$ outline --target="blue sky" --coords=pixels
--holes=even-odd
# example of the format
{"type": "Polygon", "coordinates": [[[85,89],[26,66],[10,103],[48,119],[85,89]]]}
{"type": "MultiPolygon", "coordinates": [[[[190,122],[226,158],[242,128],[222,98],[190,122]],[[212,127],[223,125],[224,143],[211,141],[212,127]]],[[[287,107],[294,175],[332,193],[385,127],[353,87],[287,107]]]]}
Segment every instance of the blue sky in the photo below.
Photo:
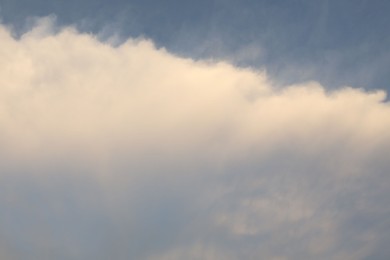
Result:
{"type": "Polygon", "coordinates": [[[390,161],[390,107],[386,93],[390,88],[389,18],[390,2],[382,0],[292,1],[237,1],[150,1],[88,1],[0,0],[0,215],[0,259],[334,259],[389,259],[390,209],[390,161]]]}
{"type": "Polygon", "coordinates": [[[388,88],[389,77],[386,69],[389,65],[388,47],[390,39],[388,11],[390,7],[387,0],[375,0],[307,1],[303,0],[283,1],[236,1],[232,0],[220,1],[110,1],[99,0],[95,1],[47,1],[43,0],[27,1],[12,1],[2,0],[1,13],[4,23],[13,25],[19,28],[25,28],[27,17],[56,15],[58,24],[66,25],[71,24],[76,25],[83,31],[98,33],[103,31],[109,35],[115,33],[124,38],[142,36],[152,39],[155,43],[183,56],[207,58],[228,59],[240,65],[249,65],[257,67],[266,66],[268,72],[283,84],[308,80],[316,80],[330,87],[335,88],[347,85],[369,89],[374,88],[388,88]],[[255,55],[243,54],[248,47],[252,49],[255,55]]]}

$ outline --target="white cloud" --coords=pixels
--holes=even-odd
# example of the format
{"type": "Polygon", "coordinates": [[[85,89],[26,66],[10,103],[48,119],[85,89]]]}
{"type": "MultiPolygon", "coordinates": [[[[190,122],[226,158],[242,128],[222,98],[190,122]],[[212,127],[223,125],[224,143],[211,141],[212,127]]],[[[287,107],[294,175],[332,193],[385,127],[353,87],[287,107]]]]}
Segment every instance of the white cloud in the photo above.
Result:
{"type": "Polygon", "coordinates": [[[8,212],[0,222],[1,240],[11,241],[4,251],[21,259],[24,252],[37,257],[107,258],[128,259],[166,258],[213,259],[228,256],[234,259],[292,259],[363,258],[386,248],[379,241],[388,237],[388,202],[390,165],[387,158],[390,148],[390,108],[382,91],[370,93],[358,89],[346,88],[331,92],[313,81],[277,89],[262,71],[238,68],[223,62],[195,61],[178,57],[162,49],[156,49],[149,40],[131,39],[117,47],[100,42],[92,35],[82,34],[69,27],[54,33],[48,19],[16,40],[5,27],[0,27],[0,176],[2,189],[0,203],[8,212]]]}

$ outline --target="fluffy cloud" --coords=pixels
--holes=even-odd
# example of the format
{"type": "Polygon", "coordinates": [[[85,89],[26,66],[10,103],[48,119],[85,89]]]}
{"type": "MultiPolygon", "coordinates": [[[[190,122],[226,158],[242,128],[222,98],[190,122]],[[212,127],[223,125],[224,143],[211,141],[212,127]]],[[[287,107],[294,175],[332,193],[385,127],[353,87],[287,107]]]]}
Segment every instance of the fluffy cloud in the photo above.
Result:
{"type": "Polygon", "coordinates": [[[0,189],[0,203],[2,210],[0,221],[0,236],[2,257],[9,259],[83,259],[87,258],[104,259],[340,259],[386,258],[390,253],[385,242],[389,237],[389,196],[390,108],[382,91],[369,93],[348,87],[335,91],[329,91],[314,81],[276,89],[265,72],[235,67],[224,62],[196,61],[175,56],[143,39],[131,39],[116,47],[70,28],[54,30],[50,22],[44,21],[16,40],[5,26],[0,27],[0,189]]]}

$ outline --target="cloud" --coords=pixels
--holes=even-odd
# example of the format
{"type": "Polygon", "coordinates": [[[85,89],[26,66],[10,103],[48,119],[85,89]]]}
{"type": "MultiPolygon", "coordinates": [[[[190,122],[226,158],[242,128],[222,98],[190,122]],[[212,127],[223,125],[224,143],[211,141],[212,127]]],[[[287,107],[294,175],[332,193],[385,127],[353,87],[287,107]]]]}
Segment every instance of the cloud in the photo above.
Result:
{"type": "Polygon", "coordinates": [[[7,241],[1,248],[9,259],[24,259],[28,256],[39,259],[130,259],[297,259],[362,259],[377,255],[388,255],[387,246],[381,241],[387,241],[390,226],[388,205],[390,165],[387,158],[390,151],[390,108],[383,91],[369,92],[349,87],[330,92],[315,81],[277,88],[263,71],[238,68],[225,62],[197,61],[176,56],[144,39],[130,39],[117,47],[98,40],[94,35],[81,33],[70,27],[54,30],[49,18],[41,22],[16,40],[5,26],[0,27],[0,173],[0,204],[4,212],[0,222],[0,241],[7,241]]]}

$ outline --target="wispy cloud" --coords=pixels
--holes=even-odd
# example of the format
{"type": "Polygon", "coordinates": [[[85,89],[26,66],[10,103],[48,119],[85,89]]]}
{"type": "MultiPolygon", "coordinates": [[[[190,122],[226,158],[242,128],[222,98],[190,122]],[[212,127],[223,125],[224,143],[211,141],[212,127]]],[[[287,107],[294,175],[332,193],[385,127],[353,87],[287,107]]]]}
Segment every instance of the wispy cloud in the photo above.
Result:
{"type": "Polygon", "coordinates": [[[16,40],[4,26],[0,27],[0,179],[2,216],[0,222],[0,241],[8,241],[1,248],[8,258],[70,259],[100,258],[130,259],[254,259],[358,259],[386,253],[390,225],[388,203],[389,188],[390,108],[383,91],[369,92],[351,88],[327,91],[315,81],[276,89],[265,72],[238,68],[223,62],[195,61],[178,57],[162,49],[157,49],[149,40],[131,39],[117,47],[98,41],[94,35],[82,34],[71,28],[52,30],[50,19],[43,22],[16,40]]]}

